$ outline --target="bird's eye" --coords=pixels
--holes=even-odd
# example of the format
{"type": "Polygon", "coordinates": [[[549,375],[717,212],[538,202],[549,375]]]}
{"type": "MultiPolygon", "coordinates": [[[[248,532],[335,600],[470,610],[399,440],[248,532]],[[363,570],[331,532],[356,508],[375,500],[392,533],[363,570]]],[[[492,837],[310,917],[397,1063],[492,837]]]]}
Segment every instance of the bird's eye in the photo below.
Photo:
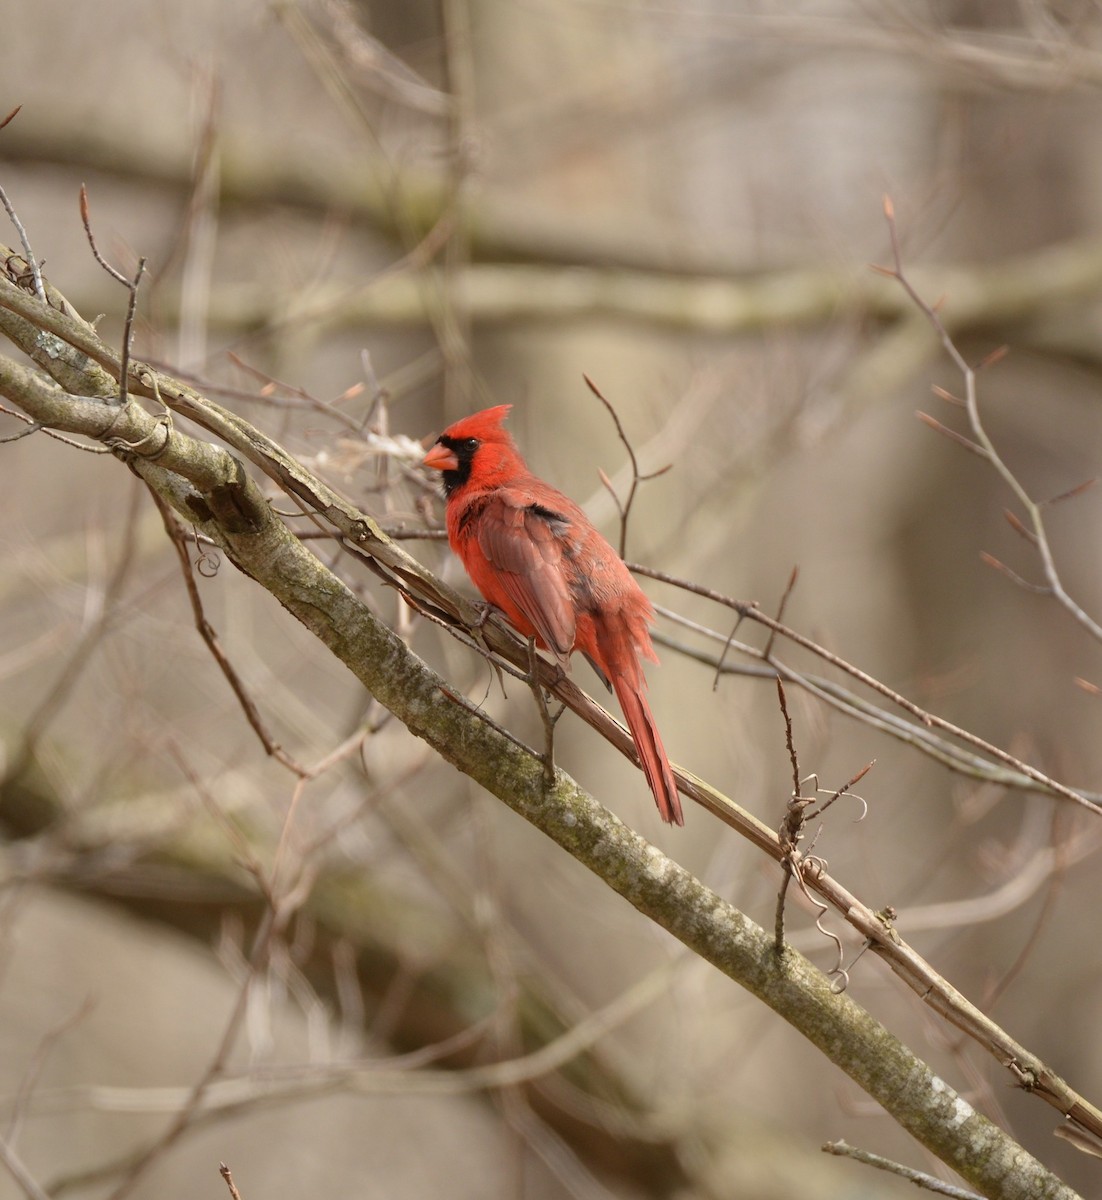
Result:
{"type": "Polygon", "coordinates": [[[479,447],[480,443],[477,438],[472,437],[464,440],[462,444],[462,449],[468,453],[473,453],[479,447]]]}

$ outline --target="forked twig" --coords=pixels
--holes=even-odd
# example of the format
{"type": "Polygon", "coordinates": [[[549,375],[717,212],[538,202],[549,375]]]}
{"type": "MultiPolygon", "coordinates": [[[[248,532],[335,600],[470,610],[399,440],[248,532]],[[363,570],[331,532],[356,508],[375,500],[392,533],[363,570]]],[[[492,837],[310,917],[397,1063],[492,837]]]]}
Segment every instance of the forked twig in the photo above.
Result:
{"type": "Polygon", "coordinates": [[[782,681],[778,678],[776,682],[778,700],[785,726],[785,739],[793,776],[792,792],[786,807],[785,817],[778,834],[781,850],[782,880],[777,899],[774,926],[774,951],[778,954],[782,953],[784,945],[784,920],[785,900],[789,883],[794,874],[798,874],[797,847],[803,835],[804,811],[810,801],[800,796],[800,775],[797,752],[795,748],[792,724],[782,681]]]}
{"type": "Polygon", "coordinates": [[[57,1044],[68,1032],[85,1020],[95,1007],[95,998],[88,994],[74,1012],[45,1033],[35,1049],[18,1085],[14,1099],[11,1103],[11,1113],[3,1136],[9,1143],[15,1140],[23,1123],[34,1088],[50,1055],[57,1044]]]}
{"type": "MultiPolygon", "coordinates": [[[[738,629],[747,613],[737,609],[738,616],[725,643],[716,665],[715,675],[713,679],[713,691],[717,690],[721,674],[738,629]]],[[[778,623],[782,618],[789,599],[797,582],[799,574],[799,566],[794,566],[778,605],[775,619],[778,623]]],[[[776,633],[775,629],[770,632],[766,646],[761,653],[763,661],[771,663],[776,633]]],[[[794,796],[799,790],[799,785],[797,781],[794,796]]],[[[784,699],[782,695],[782,711],[784,708],[784,699]]],[[[781,679],[778,673],[778,684],[781,679]]],[[[789,748],[791,754],[792,748],[790,743],[789,748]]],[[[787,710],[785,716],[787,722],[787,710]]]]}
{"type": "Polygon", "coordinates": [[[808,878],[817,878],[826,872],[826,861],[811,854],[815,839],[805,853],[798,850],[809,817],[820,815],[871,769],[871,762],[839,789],[813,814],[807,811],[815,801],[815,796],[802,796],[803,783],[815,779],[817,793],[819,789],[816,775],[801,778],[792,722],[782,681],[778,678],[776,682],[778,701],[784,722],[786,746],[792,771],[792,791],[778,835],[783,876],[777,899],[774,927],[774,952],[779,955],[784,951],[784,915],[786,894],[790,880],[795,878],[808,903],[816,909],[815,924],[820,933],[834,944],[837,956],[835,963],[825,974],[834,979],[835,990],[842,991],[848,984],[849,974],[843,967],[844,948],[840,938],[822,923],[822,918],[829,910],[828,905],[812,894],[808,886],[808,878]]]}
{"type": "Polygon", "coordinates": [[[13,417],[25,423],[27,427],[14,434],[0,437],[0,445],[12,443],[46,428],[39,422],[34,420],[25,414],[8,408],[0,403],[0,414],[13,417]]]}
{"type": "MultiPolygon", "coordinates": [[[[0,186],[0,200],[18,234],[23,251],[34,282],[35,294],[43,303],[48,303],[39,264],[33,252],[28,235],[15,209],[3,188],[0,186]]],[[[0,130],[6,127],[20,112],[22,105],[18,105],[0,121],[0,130]]]]}
{"type": "MultiPolygon", "coordinates": [[[[789,599],[798,580],[799,572],[798,566],[794,566],[777,608],[775,619],[777,623],[781,622],[789,599]]],[[[763,658],[768,662],[771,658],[777,631],[775,627],[770,630],[770,635],[763,653],[763,658]]]]}
{"type": "Polygon", "coordinates": [[[647,474],[642,474],[632,445],[626,435],[616,409],[603,394],[589,376],[583,373],[583,378],[588,388],[603,404],[613,419],[618,435],[627,452],[632,470],[632,479],[626,501],[621,502],[606,474],[601,470],[600,475],[603,484],[609,492],[617,508],[620,518],[620,528],[619,551],[621,558],[625,557],[628,520],[633,502],[640,484],[661,476],[671,469],[672,463],[647,474]]]}
{"type": "Polygon", "coordinates": [[[0,445],[12,443],[32,434],[40,432],[72,448],[83,452],[102,455],[112,453],[111,447],[96,445],[86,445],[64,435],[17,411],[0,404],[0,412],[24,422],[29,427],[17,433],[0,438],[0,445]]]}
{"type": "MultiPolygon", "coordinates": [[[[985,358],[977,369],[968,363],[956,345],[938,311],[938,305],[932,305],[923,298],[905,273],[901,246],[892,200],[884,196],[884,213],[888,225],[893,259],[893,267],[875,266],[875,270],[897,281],[934,330],[944,349],[962,376],[965,390],[964,403],[973,441],[947,430],[930,417],[920,414],[924,421],[986,460],[1014,495],[1026,513],[1049,592],[1093,638],[1102,642],[1102,625],[1088,614],[1065,589],[1056,566],[1042,516],[1043,503],[1033,500],[1017,477],[1003,460],[986,430],[980,415],[976,382],[977,372],[1000,360],[1006,353],[1006,347],[999,347],[985,358]]],[[[1094,481],[1070,489],[1056,500],[1077,495],[1094,481]]],[[[999,562],[989,556],[984,560],[1017,581],[1017,576],[1003,569],[999,562]]]]}
{"type": "Polygon", "coordinates": [[[1052,595],[1052,589],[1046,585],[1034,583],[1021,576],[1002,561],[986,551],[981,551],[979,555],[981,562],[1009,578],[1014,584],[1023,590],[1040,595],[1052,595]]]}
{"type": "Polygon", "coordinates": [[[862,798],[852,793],[852,789],[872,768],[877,760],[873,759],[857,772],[849,781],[833,792],[831,796],[817,809],[807,814],[806,819],[810,820],[820,816],[836,801],[843,796],[852,794],[858,800],[862,807],[862,814],[856,820],[863,820],[868,811],[867,802],[862,798]]]}
{"type": "MultiPolygon", "coordinates": [[[[223,648],[214,629],[206,618],[201,599],[192,571],[192,565],[187,546],[187,537],[178,519],[155,490],[149,488],[149,493],[161,516],[167,534],[177,553],[196,628],[233,691],[249,724],[261,742],[267,754],[286,767],[301,779],[310,778],[311,772],[293,759],[269,733],[258,708],[223,648]]],[[[202,556],[199,562],[210,561],[202,556]]],[[[200,572],[209,575],[209,568],[200,572]]]]}
{"type": "Polygon", "coordinates": [[[28,1200],[51,1200],[46,1192],[39,1184],[13,1148],[6,1139],[0,1137],[0,1162],[16,1182],[28,1200]]]}
{"type": "Polygon", "coordinates": [[[99,251],[91,225],[90,207],[86,187],[83,183],[80,189],[80,212],[87,239],[96,262],[114,279],[128,290],[128,303],[120,355],[119,385],[120,389],[119,403],[122,408],[128,403],[128,381],[134,321],[139,284],[145,269],[146,257],[140,256],[133,280],[129,279],[109,263],[99,251]]]}

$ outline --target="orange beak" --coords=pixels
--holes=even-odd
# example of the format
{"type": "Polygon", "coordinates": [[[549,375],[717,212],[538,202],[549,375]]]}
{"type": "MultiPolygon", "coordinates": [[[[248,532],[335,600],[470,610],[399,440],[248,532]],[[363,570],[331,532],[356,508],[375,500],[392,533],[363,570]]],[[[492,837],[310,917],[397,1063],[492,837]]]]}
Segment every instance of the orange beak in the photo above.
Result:
{"type": "Polygon", "coordinates": [[[432,446],[421,462],[423,466],[441,471],[458,470],[459,462],[454,452],[442,444],[438,443],[432,446]]]}

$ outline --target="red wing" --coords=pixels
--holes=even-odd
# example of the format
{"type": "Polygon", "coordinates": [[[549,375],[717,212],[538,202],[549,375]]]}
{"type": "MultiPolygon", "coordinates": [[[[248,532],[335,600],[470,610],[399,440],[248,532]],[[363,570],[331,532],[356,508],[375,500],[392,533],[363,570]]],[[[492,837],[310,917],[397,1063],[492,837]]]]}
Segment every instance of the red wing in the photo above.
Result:
{"type": "Polygon", "coordinates": [[[508,489],[501,489],[484,508],[477,526],[477,540],[483,554],[496,573],[496,581],[504,594],[529,620],[544,644],[563,662],[575,645],[575,609],[562,561],[569,524],[568,518],[508,489]]]}

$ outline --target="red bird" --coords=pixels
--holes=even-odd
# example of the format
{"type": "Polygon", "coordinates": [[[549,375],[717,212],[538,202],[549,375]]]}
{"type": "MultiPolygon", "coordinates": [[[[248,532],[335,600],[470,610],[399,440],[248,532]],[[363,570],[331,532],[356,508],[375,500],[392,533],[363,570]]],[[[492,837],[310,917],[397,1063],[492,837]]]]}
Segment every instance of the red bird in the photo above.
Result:
{"type": "Polygon", "coordinates": [[[657,662],[647,625],[655,619],[652,606],[616,552],[575,503],[530,472],[503,423],[512,405],[501,405],[467,416],[445,429],[423,460],[424,465],[442,472],[449,542],[481,594],[524,636],[532,636],[566,669],[572,650],[581,650],[616,693],[661,816],[667,823],[684,824],[676,783],[648,702],[641,657],[657,662]]]}

